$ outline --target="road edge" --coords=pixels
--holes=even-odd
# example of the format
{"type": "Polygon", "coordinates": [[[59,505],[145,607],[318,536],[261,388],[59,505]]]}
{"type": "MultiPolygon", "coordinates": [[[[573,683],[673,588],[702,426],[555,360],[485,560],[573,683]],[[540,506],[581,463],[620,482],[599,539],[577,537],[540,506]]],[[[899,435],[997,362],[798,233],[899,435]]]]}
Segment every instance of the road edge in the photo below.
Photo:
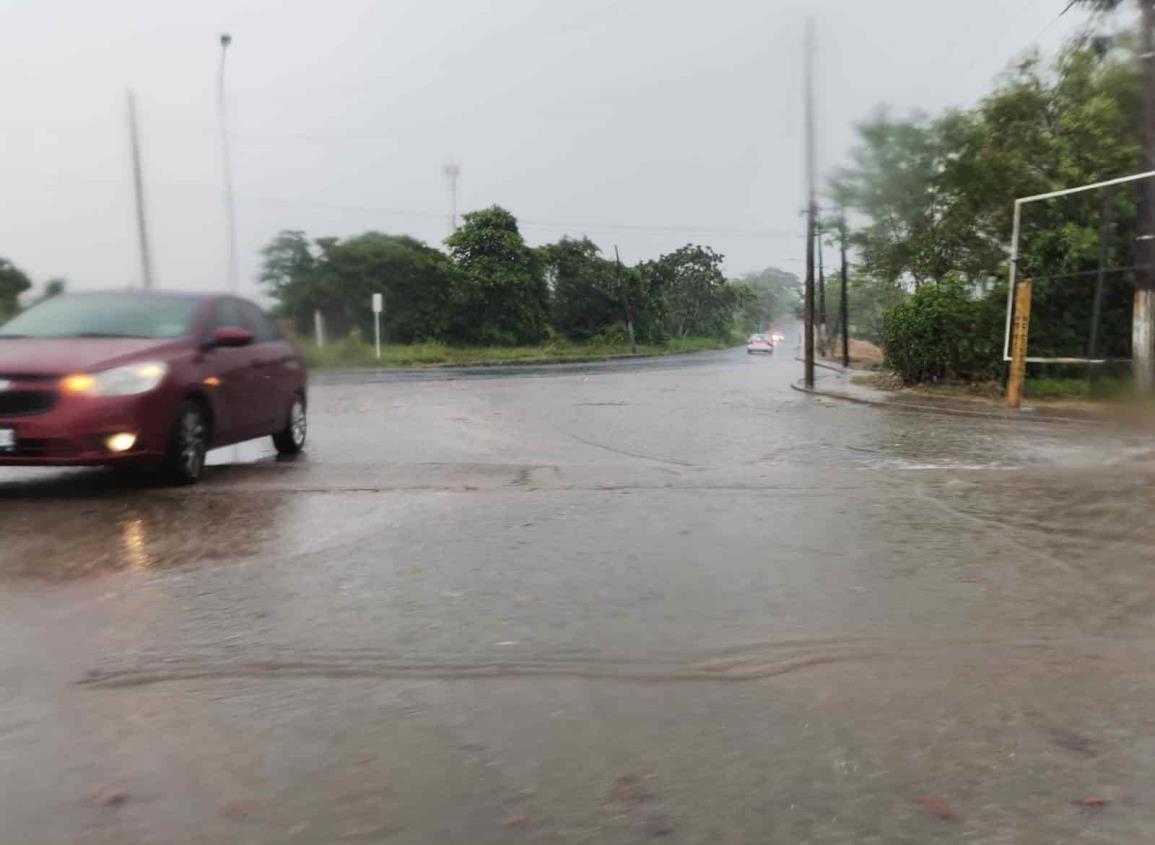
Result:
{"type": "Polygon", "coordinates": [[[1038,414],[1028,410],[1015,413],[968,409],[908,402],[895,402],[850,395],[836,391],[808,387],[798,382],[792,382],[790,386],[793,390],[810,395],[834,399],[864,406],[920,413],[930,413],[943,415],[1015,422],[1020,421],[1072,424],[1090,426],[1098,424],[1100,420],[1051,414],[1038,414]]]}

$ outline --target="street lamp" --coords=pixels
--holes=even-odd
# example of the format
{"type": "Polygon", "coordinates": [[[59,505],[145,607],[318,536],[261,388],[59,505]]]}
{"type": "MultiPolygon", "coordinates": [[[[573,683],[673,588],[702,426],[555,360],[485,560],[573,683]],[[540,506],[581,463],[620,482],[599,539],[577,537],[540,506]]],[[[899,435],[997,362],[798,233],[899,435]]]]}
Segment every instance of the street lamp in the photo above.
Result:
{"type": "Polygon", "coordinates": [[[237,251],[236,222],[232,169],[229,139],[225,82],[225,69],[227,52],[232,40],[230,34],[224,33],[220,35],[221,49],[218,86],[218,116],[220,128],[221,151],[223,175],[223,200],[225,209],[227,232],[228,264],[228,287],[231,292],[237,292],[239,284],[239,275],[237,251]]]}

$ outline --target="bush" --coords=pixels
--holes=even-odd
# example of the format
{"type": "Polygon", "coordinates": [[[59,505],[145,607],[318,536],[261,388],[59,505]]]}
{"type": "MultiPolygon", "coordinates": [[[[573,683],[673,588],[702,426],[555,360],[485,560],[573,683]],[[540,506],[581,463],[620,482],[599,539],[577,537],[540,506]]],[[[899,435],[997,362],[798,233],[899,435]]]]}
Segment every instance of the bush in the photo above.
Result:
{"type": "Polygon", "coordinates": [[[908,298],[888,309],[884,315],[882,338],[886,365],[896,371],[906,384],[945,380],[979,381],[996,377],[1001,369],[1003,313],[996,296],[986,299],[974,299],[962,284],[950,282],[924,286],[908,298]]]}

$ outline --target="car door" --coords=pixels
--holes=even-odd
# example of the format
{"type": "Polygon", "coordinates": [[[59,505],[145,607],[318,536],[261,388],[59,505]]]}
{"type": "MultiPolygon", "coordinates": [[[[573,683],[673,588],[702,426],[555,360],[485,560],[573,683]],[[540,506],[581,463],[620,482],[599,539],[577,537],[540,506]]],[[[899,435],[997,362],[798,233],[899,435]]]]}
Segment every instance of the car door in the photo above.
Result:
{"type": "Polygon", "coordinates": [[[290,364],[296,364],[296,355],[292,348],[283,338],[274,321],[255,305],[246,301],[238,301],[245,327],[254,334],[253,363],[255,380],[254,399],[261,434],[272,433],[284,428],[296,380],[290,374],[290,364]]]}
{"type": "MultiPolygon", "coordinates": [[[[254,357],[254,345],[239,347],[220,347],[208,345],[204,357],[205,383],[213,386],[210,394],[214,417],[214,445],[221,445],[255,437],[260,433],[257,378],[254,357]]],[[[239,299],[223,298],[217,300],[215,315],[208,325],[205,341],[210,344],[213,333],[220,328],[246,329],[239,299]]]]}

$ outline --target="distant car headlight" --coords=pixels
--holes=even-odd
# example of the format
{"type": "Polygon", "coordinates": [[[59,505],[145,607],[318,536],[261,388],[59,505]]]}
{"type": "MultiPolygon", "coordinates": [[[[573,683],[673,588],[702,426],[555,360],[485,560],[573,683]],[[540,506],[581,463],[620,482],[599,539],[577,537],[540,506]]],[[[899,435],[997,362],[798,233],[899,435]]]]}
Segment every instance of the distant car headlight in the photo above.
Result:
{"type": "Polygon", "coordinates": [[[160,385],[169,370],[168,364],[161,362],[143,362],[115,368],[92,374],[76,374],[64,377],[59,384],[64,393],[75,395],[106,396],[125,396],[141,394],[151,391],[160,385]]]}

